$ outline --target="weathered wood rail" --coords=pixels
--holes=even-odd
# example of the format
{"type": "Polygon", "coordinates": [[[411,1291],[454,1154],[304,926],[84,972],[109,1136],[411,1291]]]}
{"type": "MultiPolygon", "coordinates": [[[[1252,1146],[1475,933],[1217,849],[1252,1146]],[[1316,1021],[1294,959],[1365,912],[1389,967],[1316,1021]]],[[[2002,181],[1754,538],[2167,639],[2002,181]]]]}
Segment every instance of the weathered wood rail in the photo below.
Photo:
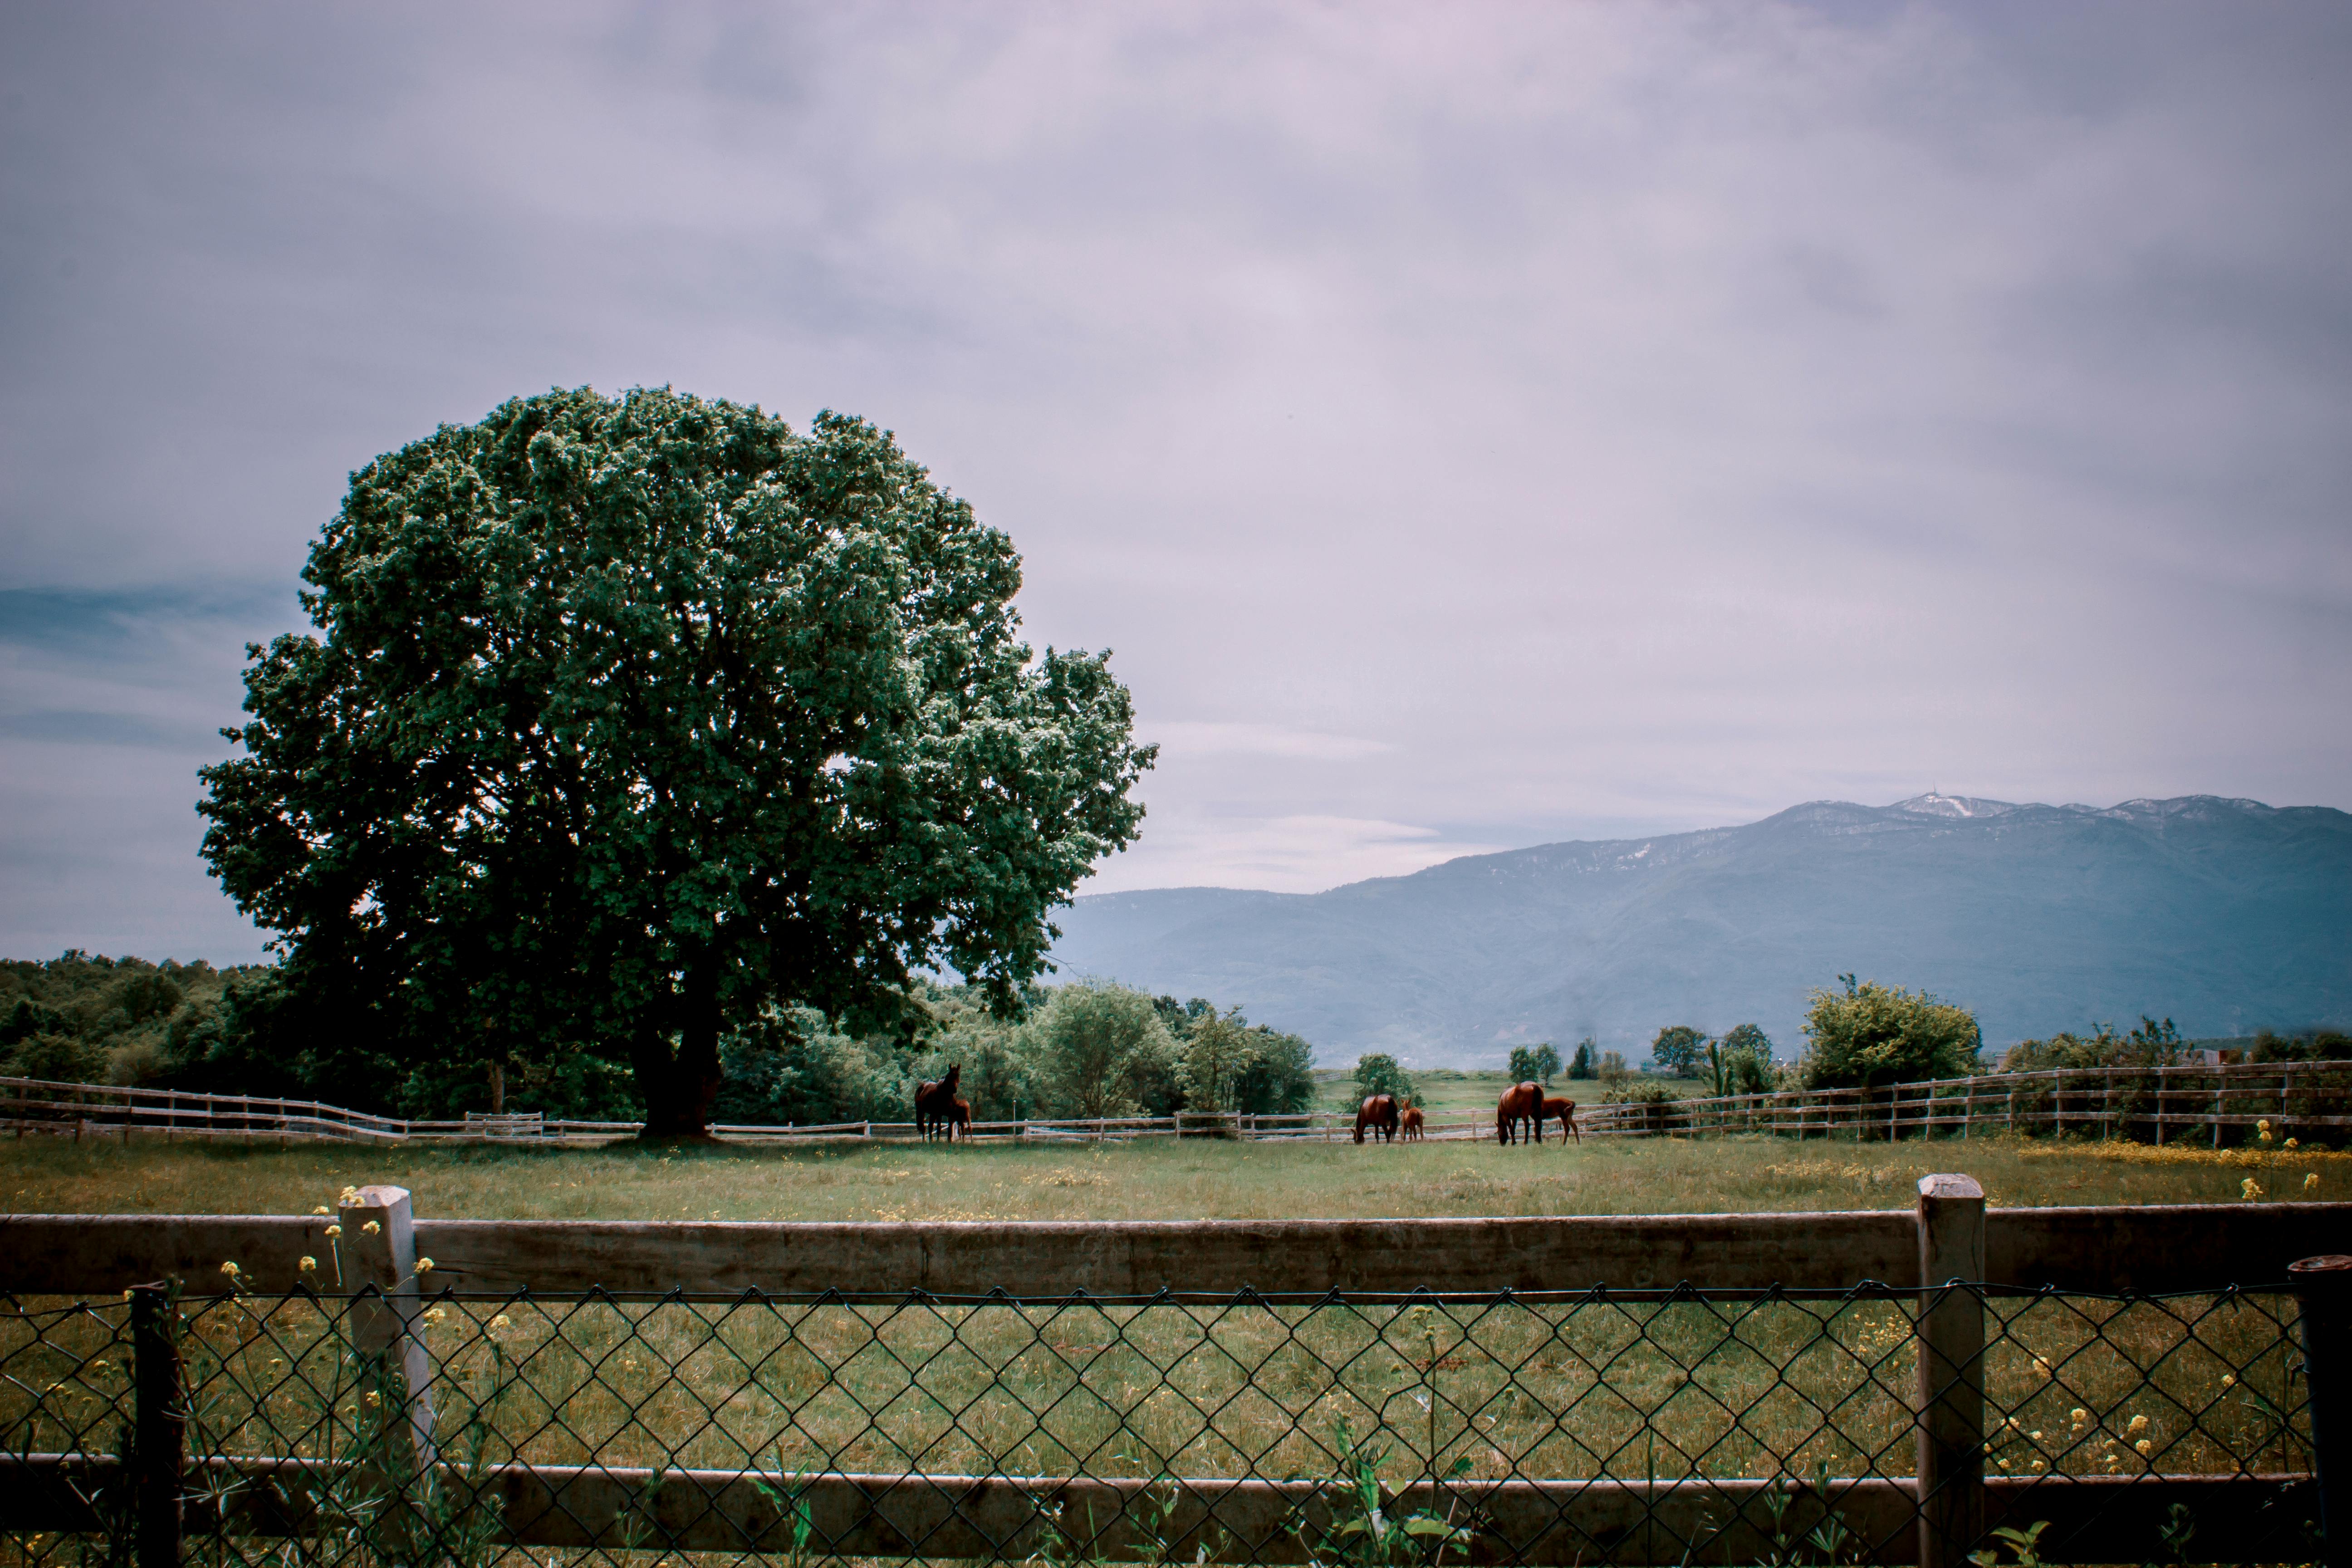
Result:
{"type": "MultiPolygon", "coordinates": [[[[1921,1283],[1917,1218],[1909,1211],[1390,1220],[837,1223],[413,1220],[415,1252],[434,1259],[433,1284],[468,1291],[800,1292],[989,1294],[1050,1300],[1076,1294],[1141,1298],[1165,1289],[1196,1295],[1542,1291],[1593,1289],[1840,1289],[1865,1280],[1906,1287],[1921,1283]]],[[[2006,1288],[2175,1292],[2284,1282],[2286,1264],[2318,1252],[2352,1252],[2352,1202],[1990,1210],[1983,1215],[1982,1282],[2006,1288]]],[[[0,1215],[0,1291],[20,1295],[115,1294],[135,1283],[173,1277],[192,1294],[228,1294],[221,1263],[236,1261],[248,1286],[266,1290],[301,1289],[300,1258],[326,1255],[328,1215],[0,1215]]]]}

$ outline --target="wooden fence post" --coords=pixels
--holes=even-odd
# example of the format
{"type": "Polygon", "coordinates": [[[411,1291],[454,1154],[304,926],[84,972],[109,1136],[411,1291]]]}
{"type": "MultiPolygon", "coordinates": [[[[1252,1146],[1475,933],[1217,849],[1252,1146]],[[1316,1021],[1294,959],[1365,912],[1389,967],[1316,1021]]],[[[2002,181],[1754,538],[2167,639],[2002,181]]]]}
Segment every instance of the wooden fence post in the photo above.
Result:
{"type": "Polygon", "coordinates": [[[167,1283],[135,1286],[130,1291],[134,1409],[131,1452],[136,1568],[180,1568],[184,1460],[184,1401],[177,1335],[177,1310],[167,1283]]]}
{"type": "Polygon", "coordinates": [[[2288,1270],[2298,1298],[2324,1547],[2320,1560],[2329,1568],[2352,1568],[2352,1255],[2324,1255],[2292,1263],[2288,1270]]]}
{"type": "Polygon", "coordinates": [[[1917,1436],[1918,1561],[1922,1568],[1961,1568],[1984,1529],[1982,1361],[1985,1341],[1983,1304],[1975,1291],[1951,1283],[1979,1284],[1986,1279],[1985,1202],[1981,1185],[1965,1174],[1933,1174],[1919,1180],[1917,1212],[1921,1296],[1917,1336],[1917,1436]]]}
{"type": "Polygon", "coordinates": [[[341,1241],[348,1264],[345,1283],[356,1295],[352,1306],[353,1343],[363,1362],[381,1361],[389,1373],[396,1374],[396,1394],[406,1403],[408,1441],[396,1458],[414,1476],[434,1461],[430,1363],[420,1322],[421,1306],[411,1195],[405,1188],[373,1185],[362,1188],[341,1207],[341,1241]]]}

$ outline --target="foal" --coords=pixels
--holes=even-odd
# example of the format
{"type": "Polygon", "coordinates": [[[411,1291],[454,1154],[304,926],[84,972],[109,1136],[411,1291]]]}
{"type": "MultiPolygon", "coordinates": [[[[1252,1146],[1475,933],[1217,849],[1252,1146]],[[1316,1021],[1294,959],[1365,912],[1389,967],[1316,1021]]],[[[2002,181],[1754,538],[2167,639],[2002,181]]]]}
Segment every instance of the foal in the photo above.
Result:
{"type": "Polygon", "coordinates": [[[1573,1100],[1560,1098],[1544,1098],[1541,1101],[1538,1131],[1543,1118],[1557,1118],[1560,1121],[1564,1135],[1573,1135],[1577,1142],[1580,1145],[1580,1132],[1573,1121],[1577,1104],[1573,1100]]]}

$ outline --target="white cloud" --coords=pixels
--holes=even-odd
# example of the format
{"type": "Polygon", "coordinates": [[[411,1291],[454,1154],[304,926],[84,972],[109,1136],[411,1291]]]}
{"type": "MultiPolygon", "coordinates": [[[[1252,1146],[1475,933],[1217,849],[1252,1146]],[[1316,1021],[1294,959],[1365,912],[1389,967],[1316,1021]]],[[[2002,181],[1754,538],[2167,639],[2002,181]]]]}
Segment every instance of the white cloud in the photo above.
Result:
{"type": "Polygon", "coordinates": [[[1464,855],[1492,852],[1510,846],[1449,837],[1426,827],[1383,820],[1307,815],[1265,818],[1205,816],[1185,813],[1155,818],[1143,844],[1100,864],[1095,875],[1078,889],[1080,895],[1168,886],[1217,886],[1308,893],[1367,878],[1403,875],[1464,855]]]}

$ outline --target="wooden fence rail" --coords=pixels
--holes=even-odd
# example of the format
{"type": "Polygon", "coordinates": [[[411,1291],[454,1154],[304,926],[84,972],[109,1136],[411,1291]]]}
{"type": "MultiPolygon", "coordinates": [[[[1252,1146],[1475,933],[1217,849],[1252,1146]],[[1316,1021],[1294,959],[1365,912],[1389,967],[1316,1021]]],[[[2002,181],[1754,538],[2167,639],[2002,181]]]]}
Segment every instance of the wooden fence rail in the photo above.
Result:
{"type": "MultiPolygon", "coordinates": [[[[421,1260],[430,1258],[432,1288],[564,1298],[752,1291],[1055,1301],[1071,1297],[1404,1295],[1421,1289],[1462,1296],[1593,1289],[1845,1290],[1866,1282],[1916,1291],[1917,1477],[1856,1476],[1833,1486],[1866,1532],[1869,1560],[1958,1568],[1989,1525],[2050,1518],[2066,1546],[2144,1561],[2177,1502],[2215,1525],[2261,1522],[2273,1551],[2281,1501],[2303,1510],[2328,1489],[2345,1413],[2315,1411],[2319,1475],[2166,1475],[2041,1482],[1987,1475],[1979,1363],[1987,1339],[1984,1287],[1997,1291],[2191,1292],[2286,1289],[2290,1266],[2321,1252],[2352,1253],[2352,1203],[1999,1210],[1962,1174],[1923,1179],[1916,1210],[1829,1214],[1336,1221],[888,1224],[458,1221],[417,1218],[403,1188],[360,1188],[331,1215],[19,1215],[0,1217],[0,1295],[167,1298],[163,1279],[194,1295],[328,1285],[298,1260],[327,1251],[330,1223],[352,1243],[337,1289],[352,1296],[359,1331],[406,1385],[416,1465],[436,1467],[421,1260]]],[[[1098,1559],[1151,1556],[1166,1547],[1134,1531],[1141,1493],[1172,1483],[1180,1510],[1157,1532],[1184,1534],[1213,1520],[1250,1542],[1251,1561],[1291,1561],[1276,1526],[1314,1500],[1297,1483],[1264,1480],[931,1475],[795,1477],[510,1464],[487,1476],[505,1540],[520,1544],[607,1546],[656,1489],[669,1550],[742,1552],[776,1542],[778,1482],[802,1489],[834,1550],[877,1556],[997,1556],[1055,1502],[1093,1505],[1109,1527],[1083,1548],[1098,1559]]],[[[1470,1560],[1550,1563],[1757,1561],[1768,1478],[1643,1482],[1533,1479],[1406,1489],[1402,1509],[1469,1494],[1496,1532],[1470,1560]]],[[[0,1454],[0,1528],[83,1531],[110,1460],[100,1454],[0,1454]]],[[[286,1489],[250,1487],[233,1528],[255,1535],[301,1534],[311,1523],[268,1511],[286,1489]]],[[[227,1480],[302,1462],[197,1454],[187,1472],[227,1480]]],[[[158,1538],[176,1542],[184,1489],[173,1487],[152,1521],[158,1538]]]]}
{"type": "MultiPolygon", "coordinates": [[[[2269,1122],[2279,1139],[2352,1128],[2352,1061],[2044,1070],[1935,1080],[1875,1089],[1791,1089],[1717,1098],[1580,1105],[1576,1121],[1581,1135],[1642,1137],[1748,1133],[1810,1138],[1969,1137],[1997,1131],[2139,1137],[2159,1143],[2196,1135],[2219,1147],[2269,1122]]],[[[311,1141],[383,1143],[418,1142],[599,1144],[636,1135],[640,1122],[473,1114],[459,1120],[398,1119],[306,1100],[0,1078],[0,1124],[16,1134],[311,1141]]],[[[983,1142],[1117,1142],[1142,1139],[1212,1136],[1255,1141],[1344,1141],[1352,1135],[1352,1113],[1324,1111],[1279,1114],[1185,1112],[1161,1117],[1047,1119],[974,1122],[970,1133],[983,1142]]],[[[714,1124],[712,1133],[734,1142],[917,1139],[913,1121],[864,1121],[809,1126],[714,1124]]],[[[1482,1141],[1495,1136],[1492,1116],[1472,1114],[1430,1119],[1425,1134],[1434,1141],[1482,1141]]],[[[1601,1094],[1600,1084],[1576,1083],[1570,1091],[1601,1094]]]]}

